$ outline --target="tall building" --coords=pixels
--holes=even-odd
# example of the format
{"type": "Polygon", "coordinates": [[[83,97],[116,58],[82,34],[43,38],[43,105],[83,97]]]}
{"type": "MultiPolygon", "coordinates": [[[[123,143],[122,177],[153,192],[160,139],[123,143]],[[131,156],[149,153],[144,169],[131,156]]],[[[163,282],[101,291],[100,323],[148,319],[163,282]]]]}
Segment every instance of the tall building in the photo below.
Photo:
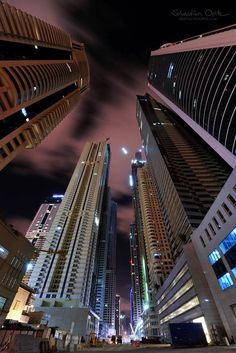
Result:
{"type": "Polygon", "coordinates": [[[198,229],[195,230],[191,237],[193,245],[198,256],[206,281],[207,281],[226,332],[230,342],[236,342],[236,167],[234,169],[198,229]]]}
{"type": "Polygon", "coordinates": [[[103,325],[108,329],[104,332],[108,336],[115,335],[116,333],[115,325],[116,303],[116,239],[117,217],[117,205],[112,199],[110,205],[109,228],[108,250],[107,259],[106,275],[105,288],[104,307],[103,318],[103,325]]]}
{"type": "MultiPolygon", "coordinates": [[[[33,257],[28,265],[27,271],[22,281],[23,283],[28,284],[29,279],[33,271],[37,256],[37,253],[39,251],[42,250],[44,245],[47,246],[47,236],[50,230],[63,196],[64,195],[60,195],[54,194],[53,196],[46,199],[37,212],[33,220],[26,233],[26,237],[38,251],[34,254],[34,259],[33,257]]],[[[48,245],[48,251],[49,249],[49,243],[48,245]]]]}
{"type": "Polygon", "coordinates": [[[89,73],[88,64],[83,44],[73,42],[67,33],[6,3],[0,2],[1,51],[0,60],[0,170],[4,167],[21,151],[25,148],[34,148],[54,129],[75,106],[83,92],[87,89],[89,81],[89,73]]]}
{"type": "Polygon", "coordinates": [[[129,240],[130,238],[130,264],[131,280],[130,303],[130,321],[133,329],[136,334],[135,331],[139,322],[140,321],[143,309],[142,306],[142,301],[141,288],[140,284],[142,283],[141,278],[139,258],[140,259],[138,244],[137,233],[135,224],[131,224],[130,227],[129,240]]]}
{"type": "Polygon", "coordinates": [[[235,85],[236,79],[235,75],[236,55],[236,29],[234,25],[228,27],[187,39],[179,42],[163,45],[160,49],[152,51],[148,71],[149,86],[162,101],[171,109],[175,112],[197,133],[232,167],[236,167],[236,146],[235,129],[236,121],[235,106],[236,94],[235,85]]]}
{"type": "Polygon", "coordinates": [[[43,249],[53,249],[53,253],[40,252],[32,274],[28,284],[36,290],[37,296],[35,304],[36,310],[42,310],[50,316],[49,325],[61,327],[76,336],[86,335],[91,329],[98,332],[98,315],[89,307],[94,269],[99,230],[101,225],[103,200],[107,186],[110,157],[110,148],[106,141],[97,143],[87,143],[84,148],[53,222],[47,237],[47,244],[43,244],[43,249]],[[66,255],[59,255],[57,249],[66,250],[66,255]]]}
{"type": "Polygon", "coordinates": [[[151,289],[158,288],[163,284],[165,279],[173,268],[173,262],[164,221],[162,214],[161,207],[157,195],[155,180],[149,167],[147,165],[137,169],[138,190],[139,194],[141,212],[142,216],[144,237],[146,257],[149,280],[149,285],[151,289]]]}
{"type": "Polygon", "coordinates": [[[120,314],[121,316],[120,307],[120,295],[116,294],[115,303],[115,328],[117,337],[119,334],[120,336],[120,314]]]}
{"type": "Polygon", "coordinates": [[[154,175],[158,198],[163,215],[163,217],[173,258],[175,259],[181,254],[184,244],[188,242],[192,233],[200,224],[231,172],[231,168],[187,125],[174,113],[162,105],[158,103],[149,95],[138,96],[137,103],[137,117],[141,135],[148,164],[154,175]]]}
{"type": "Polygon", "coordinates": [[[115,334],[115,307],[116,285],[116,232],[117,210],[117,205],[111,198],[111,193],[109,187],[105,192],[101,215],[101,225],[98,236],[96,256],[91,293],[90,302],[91,307],[93,308],[100,319],[99,335],[104,338],[115,334]]]}
{"type": "MultiPolygon", "coordinates": [[[[140,281],[142,290],[141,315],[143,322],[143,332],[144,336],[151,337],[157,336],[159,333],[157,329],[157,314],[155,308],[155,297],[156,291],[163,284],[165,279],[173,268],[173,262],[167,233],[157,192],[155,180],[149,167],[137,158],[132,162],[133,190],[133,202],[135,210],[135,219],[137,230],[137,236],[133,230],[130,241],[131,245],[131,272],[133,308],[133,314],[136,313],[134,309],[138,308],[138,298],[136,295],[136,286],[134,284],[134,277],[140,281]],[[132,259],[132,254],[135,249],[135,254],[132,259]]],[[[137,317],[134,332],[138,335],[137,331],[141,331],[140,322],[140,317],[137,317]]]]}
{"type": "Polygon", "coordinates": [[[31,243],[21,234],[5,223],[4,221],[0,220],[0,235],[1,233],[0,242],[0,325],[2,325],[9,311],[15,296],[21,283],[21,281],[25,273],[27,265],[31,258],[33,253],[34,249],[31,243]]]}

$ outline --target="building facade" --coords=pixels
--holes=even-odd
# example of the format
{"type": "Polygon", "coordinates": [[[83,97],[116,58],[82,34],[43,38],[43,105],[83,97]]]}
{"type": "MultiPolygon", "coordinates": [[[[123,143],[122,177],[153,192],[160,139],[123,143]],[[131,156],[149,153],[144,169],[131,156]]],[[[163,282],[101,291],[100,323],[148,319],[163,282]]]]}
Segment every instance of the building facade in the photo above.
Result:
{"type": "Polygon", "coordinates": [[[137,233],[135,224],[130,224],[130,231],[129,235],[130,241],[130,264],[131,280],[130,303],[130,320],[134,333],[138,335],[139,331],[137,328],[141,319],[143,310],[142,305],[141,285],[140,287],[141,277],[139,259],[140,258],[138,245],[137,238],[137,233]]]}
{"type": "Polygon", "coordinates": [[[234,169],[215,201],[197,230],[195,230],[191,237],[194,246],[207,281],[211,291],[212,296],[216,305],[229,340],[231,342],[236,342],[236,169],[234,169]]]}
{"type": "Polygon", "coordinates": [[[185,244],[183,253],[163,285],[159,290],[156,297],[157,301],[157,309],[159,320],[160,330],[160,334],[164,341],[171,342],[169,327],[169,323],[174,323],[185,322],[183,323],[197,322],[201,323],[208,343],[212,343],[216,344],[223,343],[223,338],[225,335],[225,331],[216,306],[214,302],[212,294],[203,271],[199,271],[200,263],[196,252],[192,244],[190,243],[186,245],[185,244]]]}
{"type": "Polygon", "coordinates": [[[116,334],[115,323],[115,314],[116,310],[115,306],[116,298],[116,240],[117,218],[117,205],[112,199],[109,205],[110,212],[109,217],[109,230],[108,247],[107,260],[105,286],[104,306],[103,319],[103,325],[105,329],[104,332],[106,337],[111,336],[116,334]]]}
{"type": "MultiPolygon", "coordinates": [[[[43,250],[43,245],[47,246],[47,235],[50,230],[63,196],[64,195],[56,195],[56,194],[51,197],[47,198],[43,204],[41,205],[34,218],[26,233],[26,237],[32,244],[37,250],[34,254],[34,259],[33,257],[28,265],[27,270],[22,281],[23,283],[27,284],[34,268],[35,263],[38,255],[41,250],[43,250]]],[[[50,243],[48,243],[48,251],[49,249],[50,243]]]]}
{"type": "Polygon", "coordinates": [[[115,328],[117,337],[119,334],[120,336],[120,317],[121,313],[120,308],[120,295],[116,294],[115,301],[115,328]]]}
{"type": "Polygon", "coordinates": [[[175,112],[219,154],[231,167],[235,167],[236,163],[236,147],[235,128],[236,122],[235,105],[236,95],[235,85],[236,79],[235,75],[236,55],[236,31],[235,24],[231,26],[175,43],[170,43],[167,45],[163,45],[160,49],[152,51],[149,64],[148,74],[149,86],[158,97],[171,109],[175,112]]]}
{"type": "Polygon", "coordinates": [[[163,215],[163,221],[168,235],[168,239],[174,261],[181,254],[184,244],[190,241],[190,236],[194,230],[198,227],[227,179],[232,169],[206,144],[200,139],[198,135],[179,119],[177,115],[162,105],[158,103],[149,95],[138,96],[137,105],[137,117],[141,135],[148,164],[154,176],[155,180],[158,198],[163,215]]]}
{"type": "Polygon", "coordinates": [[[150,169],[142,160],[141,157],[136,155],[136,159],[132,161],[132,175],[133,203],[135,211],[135,224],[131,225],[130,232],[131,273],[131,286],[132,290],[131,311],[131,316],[134,336],[154,337],[158,335],[157,322],[157,314],[155,308],[155,294],[157,289],[161,286],[173,267],[173,262],[167,235],[164,224],[161,208],[158,197],[154,178],[150,169]]]}
{"type": "Polygon", "coordinates": [[[73,42],[67,33],[4,2],[0,2],[0,45],[1,49],[0,62],[0,84],[1,88],[0,97],[0,170],[4,167],[23,149],[36,147],[64,118],[74,107],[79,100],[81,94],[87,89],[89,81],[89,73],[88,64],[83,44],[73,42]]]}
{"type": "Polygon", "coordinates": [[[36,310],[43,310],[50,316],[49,325],[58,326],[72,332],[74,336],[85,335],[88,329],[98,330],[98,315],[89,307],[95,262],[98,236],[101,223],[104,192],[107,188],[108,174],[110,159],[110,148],[106,141],[97,143],[87,143],[84,148],[53,222],[47,237],[48,242],[44,244],[43,249],[47,250],[49,242],[52,253],[40,252],[32,274],[29,280],[29,285],[35,289],[37,296],[35,304],[36,310]],[[58,249],[63,250],[66,254],[58,254],[58,249]],[[81,320],[77,320],[81,313],[81,320]]]}
{"type": "Polygon", "coordinates": [[[24,236],[1,220],[0,221],[0,230],[1,234],[0,245],[0,325],[2,325],[9,311],[15,296],[21,283],[21,281],[26,271],[27,265],[31,258],[34,250],[34,248],[28,240],[24,236]]]}
{"type": "Polygon", "coordinates": [[[166,230],[163,218],[160,204],[158,200],[156,188],[155,184],[155,180],[149,167],[146,165],[137,170],[138,189],[140,201],[140,205],[143,223],[144,236],[149,282],[150,289],[157,289],[163,284],[165,279],[172,269],[174,264],[172,258],[166,230]]]}
{"type": "Polygon", "coordinates": [[[109,187],[105,192],[104,200],[101,215],[101,225],[98,236],[96,256],[90,300],[90,306],[93,308],[100,319],[99,332],[100,337],[106,338],[115,334],[115,307],[116,285],[116,233],[117,211],[117,205],[111,198],[111,193],[109,187]]]}

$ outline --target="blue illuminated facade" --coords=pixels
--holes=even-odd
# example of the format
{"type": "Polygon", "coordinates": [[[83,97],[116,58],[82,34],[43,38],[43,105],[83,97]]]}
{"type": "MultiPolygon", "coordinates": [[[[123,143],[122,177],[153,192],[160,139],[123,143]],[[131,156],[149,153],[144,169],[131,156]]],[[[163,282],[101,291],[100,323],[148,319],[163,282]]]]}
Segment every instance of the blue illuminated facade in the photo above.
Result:
{"type": "Polygon", "coordinates": [[[235,284],[234,283],[230,274],[227,269],[228,266],[232,272],[234,277],[236,278],[236,226],[223,240],[219,245],[220,250],[223,256],[222,257],[220,253],[216,248],[209,254],[208,259],[211,264],[217,278],[219,284],[222,290],[223,290],[235,284]],[[227,268],[226,266],[227,263],[227,268]]]}

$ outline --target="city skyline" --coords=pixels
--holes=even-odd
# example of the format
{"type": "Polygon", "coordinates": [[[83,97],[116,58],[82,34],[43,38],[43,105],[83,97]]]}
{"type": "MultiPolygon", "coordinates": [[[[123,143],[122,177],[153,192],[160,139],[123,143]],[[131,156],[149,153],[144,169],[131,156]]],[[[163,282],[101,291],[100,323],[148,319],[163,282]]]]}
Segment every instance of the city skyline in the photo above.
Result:
{"type": "MultiPolygon", "coordinates": [[[[129,272],[127,255],[129,248],[128,241],[129,223],[133,221],[133,213],[130,207],[131,199],[128,184],[128,175],[132,156],[141,146],[135,119],[135,94],[145,94],[147,87],[146,71],[148,58],[151,49],[156,49],[166,41],[172,41],[218,27],[222,27],[228,19],[230,25],[231,15],[225,17],[223,22],[222,18],[218,17],[215,22],[208,21],[191,23],[178,20],[172,13],[174,9],[164,9],[164,17],[172,19],[180,27],[177,35],[168,29],[166,34],[153,34],[155,27],[149,26],[142,38],[142,44],[139,52],[135,46],[139,43],[131,31],[131,39],[125,41],[123,48],[119,49],[113,45],[111,39],[106,37],[104,26],[99,32],[98,28],[102,15],[93,27],[90,20],[86,25],[86,20],[90,13],[94,14],[95,9],[90,5],[90,12],[83,9],[84,20],[80,28],[75,28],[75,20],[72,13],[74,9],[79,10],[73,2],[67,5],[67,9],[60,8],[65,11],[65,20],[60,18],[58,7],[56,13],[51,12],[57,2],[49,2],[48,13],[44,14],[39,11],[38,5],[30,5],[30,1],[11,1],[10,3],[18,7],[24,8],[31,13],[49,21],[53,18],[53,22],[62,28],[70,31],[73,36],[84,41],[88,40],[88,51],[92,66],[92,81],[89,97],[84,97],[81,102],[82,106],[69,117],[63,123],[39,148],[39,150],[23,155],[4,171],[0,177],[3,184],[13,185],[10,191],[0,189],[7,207],[0,205],[1,212],[5,213],[8,219],[22,230],[26,229],[32,219],[33,214],[42,202],[44,198],[53,192],[64,192],[66,183],[83,146],[85,139],[101,137],[103,138],[110,137],[112,150],[111,183],[112,193],[119,206],[119,226],[120,242],[117,247],[127,246],[126,255],[122,254],[120,260],[120,268],[129,272]],[[26,184],[29,191],[26,195],[15,188],[13,180],[17,174],[22,190],[26,184]],[[23,199],[26,205],[18,215],[18,221],[16,211],[23,199]],[[122,155],[121,148],[124,144],[129,150],[129,156],[122,155]],[[120,60],[120,64],[116,64],[114,76],[112,72],[116,57],[120,60]],[[107,79],[104,84],[98,77],[98,73],[107,79]],[[128,120],[132,135],[126,133],[128,120]],[[103,57],[94,51],[100,52],[106,47],[103,57]],[[15,205],[12,205],[12,198],[18,195],[15,205]],[[135,43],[131,46],[132,52],[128,50],[132,38],[135,43]],[[125,55],[128,51],[127,64],[125,70],[125,55]],[[110,53],[112,60],[107,60],[110,53]],[[108,43],[112,48],[108,51],[108,43]],[[114,85],[112,92],[108,90],[114,85]],[[130,68],[134,62],[134,69],[130,68]],[[95,97],[97,93],[99,100],[95,97]],[[105,98],[105,102],[101,100],[105,98]]],[[[118,37],[117,28],[127,31],[132,22],[128,27],[129,12],[122,17],[120,8],[114,10],[107,5],[107,9],[110,16],[111,38],[113,34],[121,46],[122,36],[118,37]],[[112,26],[112,19],[117,19],[117,24],[112,26]]],[[[128,290],[127,275],[124,280],[120,277],[119,286],[122,290],[122,297],[126,296],[128,302],[128,290]]],[[[140,8],[138,13],[141,20],[141,13],[140,8]]]]}

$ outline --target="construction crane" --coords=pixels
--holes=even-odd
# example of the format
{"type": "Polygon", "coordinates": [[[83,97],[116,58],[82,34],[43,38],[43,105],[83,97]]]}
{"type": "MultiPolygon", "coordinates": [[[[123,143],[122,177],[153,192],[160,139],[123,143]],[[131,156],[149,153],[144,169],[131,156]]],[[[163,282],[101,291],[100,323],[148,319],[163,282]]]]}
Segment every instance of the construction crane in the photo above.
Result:
{"type": "Polygon", "coordinates": [[[50,248],[47,250],[35,248],[33,255],[33,259],[38,257],[41,252],[45,252],[49,254],[57,254],[62,256],[66,256],[66,255],[68,251],[63,249],[55,250],[54,250],[51,248],[50,248]]]}

